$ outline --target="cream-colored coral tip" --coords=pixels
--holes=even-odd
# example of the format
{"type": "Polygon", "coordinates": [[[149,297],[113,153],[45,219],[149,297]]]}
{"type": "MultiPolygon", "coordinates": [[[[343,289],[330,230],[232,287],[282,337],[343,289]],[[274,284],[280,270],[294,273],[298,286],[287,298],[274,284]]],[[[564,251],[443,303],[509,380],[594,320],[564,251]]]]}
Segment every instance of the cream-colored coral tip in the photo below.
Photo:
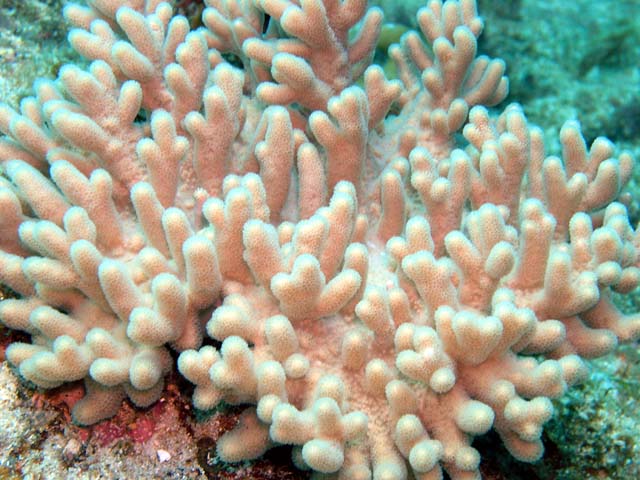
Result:
{"type": "Polygon", "coordinates": [[[43,351],[46,349],[42,346],[18,342],[14,342],[8,346],[5,352],[5,355],[10,364],[16,366],[20,366],[25,361],[31,358],[38,353],[43,351]]]}
{"type": "Polygon", "coordinates": [[[272,416],[274,411],[276,407],[282,403],[282,400],[278,396],[273,394],[269,394],[262,397],[259,401],[257,407],[257,415],[259,419],[263,422],[268,424],[272,423],[272,416]]]}
{"type": "Polygon", "coordinates": [[[493,247],[485,263],[484,269],[491,278],[496,280],[508,274],[515,264],[515,252],[513,246],[503,240],[493,247]]]}
{"type": "Polygon", "coordinates": [[[317,433],[321,436],[334,437],[340,438],[343,434],[341,421],[342,417],[342,414],[335,400],[328,398],[320,398],[313,403],[313,413],[316,418],[317,433]]]}
{"type": "Polygon", "coordinates": [[[22,269],[27,278],[33,282],[37,282],[49,285],[54,285],[58,288],[62,289],[75,288],[78,282],[78,278],[74,271],[61,262],[47,258],[35,257],[29,257],[22,262],[22,269]]]}
{"type": "Polygon", "coordinates": [[[304,377],[308,372],[310,367],[309,360],[303,354],[299,353],[294,353],[288,357],[284,363],[284,369],[287,377],[291,379],[300,379],[304,377]]]}
{"type": "Polygon", "coordinates": [[[431,235],[431,227],[427,219],[422,216],[414,216],[408,220],[405,228],[407,241],[409,242],[410,249],[412,253],[420,250],[433,251],[434,247],[431,235]]]}
{"type": "Polygon", "coordinates": [[[86,350],[77,344],[75,340],[66,335],[62,335],[55,340],[52,346],[53,353],[46,352],[46,351],[33,356],[29,361],[22,365],[32,364],[34,368],[36,375],[51,382],[67,381],[72,380],[79,379],[85,376],[91,357],[86,350]]]}
{"type": "Polygon", "coordinates": [[[354,440],[362,438],[366,434],[368,426],[368,419],[367,415],[359,411],[351,412],[344,416],[342,420],[344,431],[344,436],[346,440],[354,440]]]}
{"type": "Polygon", "coordinates": [[[165,319],[158,316],[154,311],[149,308],[143,307],[137,307],[132,310],[129,318],[129,322],[127,326],[127,336],[135,342],[146,345],[153,346],[161,346],[171,340],[175,340],[174,332],[171,324],[165,319]]]}
{"type": "Polygon", "coordinates": [[[293,327],[288,319],[283,315],[276,315],[266,320],[264,330],[266,339],[275,358],[282,361],[294,353],[298,348],[298,341],[293,327]]]}
{"type": "Polygon", "coordinates": [[[380,359],[376,359],[369,361],[365,369],[365,376],[367,388],[372,395],[383,396],[385,392],[385,388],[387,384],[394,377],[391,371],[384,361],[380,359]]]}
{"type": "Polygon", "coordinates": [[[274,407],[272,415],[272,423],[270,429],[270,435],[273,440],[285,444],[301,445],[311,439],[315,428],[314,416],[309,411],[299,412],[293,405],[286,403],[282,403],[274,407]]]}
{"type": "Polygon", "coordinates": [[[360,288],[363,280],[359,273],[355,270],[351,269],[345,269],[333,278],[324,288],[321,295],[318,299],[316,308],[318,316],[326,316],[334,314],[344,307],[348,302],[352,300],[360,288]]]}
{"type": "Polygon", "coordinates": [[[596,273],[590,272],[582,272],[579,276],[577,282],[577,287],[575,288],[575,292],[577,307],[580,311],[586,310],[594,306],[600,298],[600,292],[597,285],[597,278],[596,273]]]}
{"type": "Polygon", "coordinates": [[[514,385],[510,382],[505,380],[498,380],[493,383],[490,388],[489,393],[489,397],[491,405],[504,405],[515,396],[515,389],[514,385]]]}
{"type": "Polygon", "coordinates": [[[494,419],[494,412],[489,406],[481,402],[474,400],[470,400],[465,402],[456,415],[456,423],[461,430],[472,435],[478,435],[486,433],[492,426],[494,419]]]}
{"type": "Polygon", "coordinates": [[[306,464],[314,470],[323,473],[333,473],[338,471],[342,466],[344,462],[344,453],[342,447],[336,442],[332,442],[321,439],[314,439],[304,444],[302,451],[302,456],[306,464]]]}
{"type": "Polygon", "coordinates": [[[544,423],[550,419],[553,413],[553,406],[551,402],[548,398],[544,397],[536,397],[530,401],[531,412],[531,416],[536,422],[540,423],[544,423]]]}
{"type": "Polygon", "coordinates": [[[596,269],[596,274],[600,283],[606,285],[615,285],[619,282],[622,275],[622,268],[617,262],[613,261],[609,261],[599,265],[596,269]]]}
{"type": "Polygon", "coordinates": [[[375,466],[373,478],[376,480],[395,480],[407,478],[407,474],[405,462],[399,458],[395,457],[390,458],[388,456],[375,466]]]}
{"type": "Polygon", "coordinates": [[[345,480],[371,480],[372,477],[371,472],[367,465],[358,464],[356,465],[344,466],[340,472],[340,478],[343,478],[345,480]]]}
{"type": "Polygon", "coordinates": [[[429,381],[429,385],[434,392],[441,394],[448,392],[455,385],[456,379],[455,374],[450,367],[442,367],[435,371],[431,377],[429,381]]]}
{"type": "Polygon", "coordinates": [[[278,239],[279,244],[283,245],[291,241],[295,232],[295,228],[296,224],[286,221],[278,225],[277,229],[278,239]]]}
{"type": "Polygon", "coordinates": [[[586,365],[578,355],[568,355],[557,360],[561,366],[564,379],[568,385],[572,385],[585,379],[588,374],[588,369],[586,365]]]}
{"type": "Polygon", "coordinates": [[[233,336],[226,339],[222,344],[220,350],[225,361],[234,366],[239,365],[248,365],[252,357],[252,355],[247,343],[243,338],[237,336],[233,336]]]}
{"type": "Polygon", "coordinates": [[[406,455],[410,449],[412,445],[427,435],[427,433],[419,418],[413,414],[405,414],[396,422],[395,431],[395,440],[398,447],[402,453],[406,455]]]}
{"type": "Polygon", "coordinates": [[[314,395],[315,398],[321,398],[326,397],[335,401],[339,405],[341,405],[345,396],[345,386],[342,380],[337,375],[326,374],[318,382],[315,388],[314,395]]]}
{"type": "Polygon", "coordinates": [[[553,407],[550,400],[545,397],[537,397],[528,402],[519,398],[515,398],[508,402],[504,411],[505,419],[510,422],[513,430],[517,432],[520,439],[529,442],[533,442],[538,441],[542,430],[542,426],[551,416],[553,412],[553,407]]]}
{"type": "Polygon", "coordinates": [[[269,432],[268,427],[260,422],[255,414],[255,410],[249,409],[244,412],[241,416],[238,425],[232,430],[224,434],[217,442],[217,446],[216,450],[219,457],[223,460],[229,462],[235,462],[257,458],[263,454],[269,444],[269,432]]]}
{"type": "Polygon", "coordinates": [[[484,361],[501,339],[503,331],[503,326],[501,321],[497,318],[493,316],[480,316],[471,312],[462,311],[455,314],[451,324],[454,331],[457,343],[463,353],[465,360],[473,364],[477,364],[484,361]]]}
{"type": "Polygon", "coordinates": [[[394,344],[396,352],[400,352],[404,350],[409,350],[413,349],[413,341],[414,333],[417,327],[411,323],[402,323],[396,330],[394,338],[394,344]]]}
{"type": "Polygon", "coordinates": [[[441,443],[437,440],[425,439],[416,444],[411,450],[409,456],[409,461],[411,466],[416,472],[423,473],[429,472],[437,466],[443,455],[444,450],[441,443]]]}
{"type": "Polygon", "coordinates": [[[253,361],[251,352],[248,347],[247,343],[242,339],[238,337],[229,337],[223,343],[221,349],[223,360],[215,363],[210,369],[211,378],[216,385],[220,388],[234,389],[243,386],[249,387],[253,380],[252,378],[253,361]]]}
{"type": "Polygon", "coordinates": [[[211,346],[204,346],[199,351],[193,350],[187,350],[181,353],[178,358],[178,370],[188,379],[197,385],[209,382],[209,369],[219,358],[219,354],[215,348],[211,346]]]}
{"type": "Polygon", "coordinates": [[[418,400],[412,388],[405,382],[397,379],[396,379],[391,381],[386,385],[385,390],[386,397],[394,415],[401,415],[415,413],[418,409],[418,400]]]}
{"type": "Polygon", "coordinates": [[[509,422],[514,423],[518,423],[524,420],[527,414],[528,408],[528,402],[523,399],[519,397],[515,397],[510,399],[505,406],[504,413],[505,419],[509,422]]]}
{"type": "Polygon", "coordinates": [[[341,350],[341,359],[343,364],[347,369],[354,370],[360,369],[364,364],[367,358],[368,348],[368,342],[363,331],[355,330],[350,330],[343,338],[341,350]]]}
{"type": "Polygon", "coordinates": [[[299,294],[304,291],[311,299],[319,295],[324,283],[324,276],[320,269],[320,265],[317,259],[309,254],[301,254],[294,262],[291,274],[287,274],[282,272],[277,274],[272,277],[270,285],[271,290],[276,298],[284,304],[297,306],[301,300],[299,294]]]}
{"type": "Polygon", "coordinates": [[[195,408],[204,411],[210,410],[216,407],[222,400],[222,392],[214,387],[206,386],[196,386],[192,399],[195,408]]]}
{"type": "Polygon", "coordinates": [[[429,193],[434,202],[443,202],[450,197],[452,188],[452,184],[449,180],[442,177],[440,177],[433,182],[429,193]]]}
{"type": "Polygon", "coordinates": [[[222,341],[229,337],[236,336],[243,337],[247,336],[247,330],[250,330],[249,320],[242,310],[233,305],[222,305],[215,310],[211,318],[206,325],[208,335],[217,340],[222,341]]]}
{"type": "Polygon", "coordinates": [[[162,370],[158,360],[155,355],[142,353],[144,354],[138,354],[133,360],[129,372],[130,382],[136,389],[143,390],[147,390],[155,386],[162,379],[162,370]]]}
{"type": "Polygon", "coordinates": [[[636,288],[637,288],[640,283],[640,269],[636,267],[628,267],[623,270],[621,276],[618,282],[614,287],[614,291],[621,293],[629,293],[636,288]]]}
{"type": "Polygon", "coordinates": [[[100,358],[92,362],[89,372],[91,378],[100,384],[106,386],[114,386],[126,382],[129,377],[127,359],[119,360],[121,361],[104,358],[100,358]]]}
{"type": "Polygon", "coordinates": [[[429,361],[433,361],[436,359],[441,357],[441,341],[433,328],[425,326],[419,326],[414,329],[413,344],[413,348],[424,356],[426,357],[430,357],[429,361]]]}
{"type": "Polygon", "coordinates": [[[292,241],[295,246],[296,255],[307,253],[317,257],[319,256],[327,235],[329,223],[324,217],[316,214],[306,220],[302,220],[296,225],[292,241]]]}
{"type": "Polygon", "coordinates": [[[258,382],[258,397],[259,397],[269,394],[281,395],[284,391],[286,376],[284,370],[279,362],[275,361],[267,361],[260,364],[257,369],[256,374],[258,382]]]}
{"type": "Polygon", "coordinates": [[[598,263],[602,263],[619,258],[623,248],[623,244],[622,240],[616,231],[612,228],[608,226],[604,226],[594,231],[590,239],[590,245],[598,263]]]}
{"type": "Polygon", "coordinates": [[[538,353],[546,352],[557,348],[561,343],[565,341],[566,335],[566,327],[562,322],[555,320],[547,320],[543,322],[536,322],[534,325],[533,335],[529,338],[526,346],[528,350],[532,350],[538,353]]]}
{"type": "Polygon", "coordinates": [[[545,360],[535,368],[531,379],[537,384],[537,387],[543,391],[545,395],[552,396],[556,396],[562,393],[562,389],[557,386],[562,384],[562,371],[561,366],[556,360],[545,360]]]}
{"type": "Polygon", "coordinates": [[[387,241],[386,246],[387,259],[389,266],[391,270],[395,269],[405,256],[410,253],[407,243],[403,238],[399,237],[393,237],[387,241]]]}
{"type": "MultiPolygon", "coordinates": [[[[165,256],[158,250],[152,247],[145,247],[137,254],[137,260],[147,277],[152,278],[164,272],[169,272],[171,268],[165,256]]],[[[91,247],[96,248],[92,245],[78,241],[73,244],[71,254],[78,259],[73,261],[75,265],[81,262],[86,264],[96,262],[90,255],[100,258],[98,252],[93,252],[91,247]]],[[[98,265],[100,260],[97,261],[98,265]]]]}
{"type": "Polygon", "coordinates": [[[401,373],[413,380],[420,381],[425,380],[424,376],[430,372],[426,371],[426,366],[421,355],[412,350],[406,350],[399,352],[396,358],[396,366],[401,373]]]}
{"type": "MultiPolygon", "coordinates": [[[[68,335],[76,341],[82,343],[87,332],[87,327],[81,322],[48,306],[41,306],[34,309],[29,316],[29,323],[36,329],[50,339],[55,339],[63,335],[68,335]]],[[[4,309],[0,309],[0,319],[2,314],[4,309]]],[[[1,306],[7,302],[2,302],[1,306]]]]}
{"type": "Polygon", "coordinates": [[[458,469],[465,471],[473,471],[477,469],[479,465],[480,461],[480,456],[479,452],[475,449],[469,446],[465,446],[458,449],[455,454],[455,464],[458,469]]]}
{"type": "Polygon", "coordinates": [[[618,345],[618,340],[614,332],[606,329],[596,329],[588,331],[586,335],[580,336],[579,334],[583,332],[577,332],[578,334],[575,338],[571,338],[571,331],[568,331],[568,336],[572,341],[572,343],[579,355],[580,355],[586,358],[594,358],[602,356],[612,351],[618,345]]]}

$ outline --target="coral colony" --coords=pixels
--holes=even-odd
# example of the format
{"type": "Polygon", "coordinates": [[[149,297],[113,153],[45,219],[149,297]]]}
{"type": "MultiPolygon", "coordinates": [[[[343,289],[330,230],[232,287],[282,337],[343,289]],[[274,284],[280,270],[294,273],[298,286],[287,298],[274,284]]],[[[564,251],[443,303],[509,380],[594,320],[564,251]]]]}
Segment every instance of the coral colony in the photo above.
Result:
{"type": "Polygon", "coordinates": [[[31,335],[31,343],[12,343],[6,356],[24,378],[45,389],[82,379],[87,393],[71,412],[76,423],[89,425],[114,415],[126,396],[138,406],[150,406],[163,392],[163,378],[173,367],[170,351],[179,352],[177,370],[196,386],[192,402],[198,409],[212,409],[221,402],[253,405],[242,414],[239,425],[218,440],[217,455],[228,463],[257,457],[276,444],[291,444],[297,466],[340,479],[440,479],[444,470],[454,479],[479,479],[480,454],[471,445],[474,437],[494,428],[514,458],[531,462],[542,457],[541,430],[552,414],[551,401],[586,374],[583,359],[599,356],[640,335],[640,318],[623,316],[612,303],[609,292],[630,292],[640,283],[637,236],[618,197],[633,168],[630,155],[614,156],[612,143],[600,137],[588,149],[576,122],[567,122],[560,132],[562,158],[545,155],[541,131],[528,124],[519,105],[510,105],[496,118],[485,109],[504,100],[508,87],[503,61],[475,55],[483,25],[473,0],[431,1],[416,14],[421,33],[409,32],[390,51],[400,79],[391,81],[371,60],[382,23],[382,12],[360,0],[208,0],[202,27],[190,32],[188,21],[159,0],[91,0],[88,7],[71,4],[63,12],[72,25],[69,42],[92,63],[86,70],[67,64],[55,81],[39,80],[18,111],[1,105],[0,281],[19,295],[0,304],[2,323],[31,335]]]}

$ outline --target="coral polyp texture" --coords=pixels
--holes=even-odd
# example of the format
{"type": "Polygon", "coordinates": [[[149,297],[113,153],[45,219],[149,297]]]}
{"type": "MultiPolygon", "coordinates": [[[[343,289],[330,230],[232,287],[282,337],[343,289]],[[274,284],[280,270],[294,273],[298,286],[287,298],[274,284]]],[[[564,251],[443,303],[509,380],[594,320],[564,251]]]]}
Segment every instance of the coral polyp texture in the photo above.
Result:
{"type": "Polygon", "coordinates": [[[174,367],[195,386],[193,405],[206,411],[221,403],[248,404],[237,427],[218,439],[217,455],[228,463],[258,457],[277,444],[293,445],[293,462],[325,478],[394,480],[443,478],[443,468],[452,479],[479,479],[480,453],[471,446],[473,438],[494,428],[514,458],[533,462],[543,455],[540,432],[553,413],[551,401],[586,374],[584,359],[600,356],[640,335],[640,317],[623,315],[612,303],[611,291],[629,293],[640,283],[638,232],[630,225],[621,191],[630,176],[633,160],[602,137],[587,146],[574,120],[560,130],[561,158],[545,154],[541,130],[528,124],[521,108],[513,103],[495,115],[486,109],[503,101],[509,90],[503,61],[477,55],[477,39],[484,27],[473,0],[430,1],[416,13],[421,32],[408,32],[389,51],[399,79],[390,79],[371,62],[384,16],[361,0],[209,0],[196,30],[168,4],[152,0],[90,0],[88,6],[69,4],[63,12],[73,26],[68,40],[90,67],[64,66],[55,81],[40,79],[18,109],[0,106],[0,281],[18,295],[0,302],[1,322],[31,335],[31,343],[12,343],[5,356],[24,378],[45,389],[83,379],[87,393],[72,411],[74,422],[87,425],[115,415],[125,397],[144,408],[161,396],[165,375],[174,367]]]}

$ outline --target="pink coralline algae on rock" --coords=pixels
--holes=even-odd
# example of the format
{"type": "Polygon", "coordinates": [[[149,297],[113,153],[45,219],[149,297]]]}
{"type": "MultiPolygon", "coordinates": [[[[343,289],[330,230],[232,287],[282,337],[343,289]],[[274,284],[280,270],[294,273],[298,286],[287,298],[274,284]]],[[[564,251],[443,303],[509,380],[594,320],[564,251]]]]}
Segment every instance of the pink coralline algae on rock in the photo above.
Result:
{"type": "Polygon", "coordinates": [[[83,378],[86,392],[71,412],[76,423],[91,424],[114,415],[126,396],[139,406],[150,406],[162,394],[165,375],[174,367],[170,350],[180,352],[176,368],[196,387],[192,403],[201,410],[223,403],[255,405],[243,412],[239,425],[218,440],[217,456],[230,462],[257,457],[276,444],[293,444],[294,463],[324,478],[393,480],[442,478],[444,468],[452,479],[479,479],[480,456],[470,443],[493,427],[515,458],[531,462],[542,456],[541,430],[552,413],[551,400],[585,375],[583,359],[599,356],[640,335],[640,317],[622,315],[611,302],[610,291],[628,293],[638,285],[638,235],[629,222],[621,191],[630,175],[633,160],[600,137],[588,149],[576,122],[567,122],[560,132],[562,158],[545,155],[541,130],[528,124],[519,105],[510,105],[494,118],[485,107],[501,103],[509,89],[503,61],[477,56],[477,39],[483,27],[474,0],[432,0],[416,14],[421,33],[409,32],[389,52],[399,76],[391,81],[371,61],[382,22],[382,12],[360,0],[208,0],[200,28],[190,31],[189,21],[158,0],[91,0],[86,8],[72,3],[65,8],[73,47],[92,62],[87,70],[67,64],[55,81],[39,80],[17,110],[0,105],[0,281],[19,295],[0,302],[0,318],[5,325],[31,334],[31,343],[13,343],[5,354],[23,377],[46,389],[83,378]]]}

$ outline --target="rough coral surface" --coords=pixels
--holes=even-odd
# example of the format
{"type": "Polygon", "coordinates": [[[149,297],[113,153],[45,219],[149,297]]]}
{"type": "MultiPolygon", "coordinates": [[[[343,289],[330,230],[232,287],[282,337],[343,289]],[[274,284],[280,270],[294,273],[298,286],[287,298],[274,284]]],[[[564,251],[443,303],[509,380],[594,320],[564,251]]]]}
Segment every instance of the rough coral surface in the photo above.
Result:
{"type": "Polygon", "coordinates": [[[257,457],[276,444],[294,444],[294,461],[302,468],[343,479],[441,479],[443,467],[453,479],[479,478],[479,454],[471,445],[474,437],[495,428],[514,457],[531,462],[542,456],[541,430],[552,413],[551,400],[585,375],[583,359],[599,356],[640,335],[640,317],[622,315],[609,299],[609,291],[630,292],[638,285],[638,234],[629,224],[621,190],[630,175],[633,160],[600,137],[588,148],[575,121],[561,129],[562,158],[545,155],[540,129],[529,125],[519,106],[511,105],[494,118],[485,107],[501,103],[509,89],[502,61],[475,55],[483,25],[472,0],[431,1],[416,14],[421,33],[409,32],[390,51],[400,79],[389,81],[379,67],[370,65],[383,14],[358,0],[210,0],[196,31],[166,3],[150,0],[120,2],[92,0],[87,7],[70,4],[64,14],[75,27],[68,36],[73,48],[93,62],[88,70],[66,65],[56,81],[40,80],[18,110],[0,105],[0,281],[20,296],[0,302],[0,318],[5,325],[31,334],[32,343],[13,343],[5,354],[23,377],[46,389],[83,378],[87,394],[73,409],[74,421],[88,425],[114,415],[127,395],[138,406],[150,405],[161,395],[164,375],[174,367],[170,351],[180,352],[176,368],[195,385],[194,406],[207,410],[222,402],[255,405],[244,412],[239,425],[218,441],[218,457],[230,462],[257,457]]]}

